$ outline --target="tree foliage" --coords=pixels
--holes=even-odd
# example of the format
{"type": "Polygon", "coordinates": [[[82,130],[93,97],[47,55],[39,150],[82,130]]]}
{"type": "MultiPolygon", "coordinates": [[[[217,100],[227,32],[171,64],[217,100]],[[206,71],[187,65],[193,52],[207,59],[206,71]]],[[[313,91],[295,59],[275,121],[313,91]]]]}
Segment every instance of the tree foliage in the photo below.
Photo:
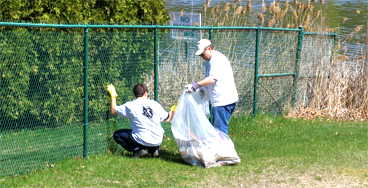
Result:
{"type": "Polygon", "coordinates": [[[0,19],[3,21],[21,21],[26,22],[49,23],[76,24],[86,24],[90,23],[99,24],[165,24],[168,20],[168,15],[164,6],[164,0],[146,0],[142,1],[132,0],[56,0],[0,0],[0,19]]]}
{"type": "MultiPolygon", "coordinates": [[[[13,128],[17,127],[50,126],[61,125],[67,123],[82,121],[83,117],[83,80],[84,34],[83,29],[68,29],[24,27],[1,27],[0,32],[0,67],[1,71],[0,76],[0,117],[1,129],[13,128]]],[[[153,32],[148,30],[116,29],[89,29],[88,74],[89,120],[104,119],[108,110],[108,102],[104,87],[109,83],[114,83],[119,93],[119,99],[122,103],[132,95],[131,88],[135,83],[142,81],[145,74],[150,73],[153,69],[153,32]]],[[[91,0],[87,1],[77,0],[0,0],[0,20],[5,21],[30,22],[35,23],[92,24],[164,24],[169,20],[163,1],[151,0],[142,1],[128,0],[91,0]]]]}

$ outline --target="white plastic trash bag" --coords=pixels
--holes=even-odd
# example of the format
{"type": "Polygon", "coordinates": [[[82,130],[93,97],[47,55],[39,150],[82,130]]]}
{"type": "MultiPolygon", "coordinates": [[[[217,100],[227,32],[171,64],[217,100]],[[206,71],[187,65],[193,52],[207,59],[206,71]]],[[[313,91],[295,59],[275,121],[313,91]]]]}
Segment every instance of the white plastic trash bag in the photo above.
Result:
{"type": "Polygon", "coordinates": [[[179,151],[184,161],[192,165],[203,166],[207,168],[240,163],[240,159],[235,150],[234,145],[230,138],[224,133],[213,127],[213,126],[209,121],[206,115],[208,111],[208,102],[201,96],[200,92],[188,93],[184,92],[180,97],[178,106],[177,106],[175,115],[171,123],[172,123],[171,129],[179,149],[179,151]]]}

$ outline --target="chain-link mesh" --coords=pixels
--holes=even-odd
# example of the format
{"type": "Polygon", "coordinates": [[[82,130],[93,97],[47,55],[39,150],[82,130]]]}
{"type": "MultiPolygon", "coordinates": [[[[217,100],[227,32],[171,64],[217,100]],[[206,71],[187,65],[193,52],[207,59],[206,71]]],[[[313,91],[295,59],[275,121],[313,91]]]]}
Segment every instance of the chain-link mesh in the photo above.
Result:
{"type": "Polygon", "coordinates": [[[0,110],[1,115],[0,156],[0,175],[18,174],[39,167],[44,167],[55,161],[76,156],[80,156],[83,150],[82,145],[82,131],[81,127],[83,86],[81,82],[82,76],[82,64],[83,50],[82,33],[74,30],[64,31],[49,29],[42,30],[29,28],[5,28],[0,32],[1,42],[0,62],[1,70],[1,87],[0,110]]]}
{"type": "Polygon", "coordinates": [[[303,42],[302,56],[301,57],[302,61],[300,65],[300,72],[298,84],[297,89],[297,100],[298,106],[306,106],[310,103],[313,96],[313,86],[321,81],[320,77],[327,77],[331,74],[328,70],[332,69],[328,67],[333,65],[331,65],[336,40],[330,36],[318,35],[305,35],[303,42]]]}
{"type": "MultiPolygon", "coordinates": [[[[141,30],[123,30],[115,29],[101,32],[90,32],[89,47],[89,71],[88,75],[89,95],[89,109],[90,133],[88,141],[89,153],[97,153],[102,151],[106,151],[110,143],[112,132],[118,128],[129,126],[128,122],[120,123],[116,124],[112,123],[106,124],[106,122],[109,118],[109,108],[110,102],[104,87],[110,83],[114,84],[119,96],[117,99],[118,105],[126,101],[133,99],[132,87],[137,83],[143,82],[152,75],[153,61],[153,32],[141,30]]],[[[153,89],[150,89],[150,95],[153,96],[153,89]]]]}
{"type": "MultiPolygon", "coordinates": [[[[271,74],[294,73],[296,62],[296,53],[298,45],[298,32],[268,32],[263,30],[261,34],[259,71],[260,74],[271,74]]],[[[275,113],[279,114],[285,111],[286,107],[290,104],[293,93],[293,76],[286,76],[284,77],[261,77],[258,87],[260,92],[257,92],[257,112],[275,113]]]]}
{"type": "Polygon", "coordinates": [[[237,104],[236,111],[235,113],[241,112],[250,113],[252,109],[253,97],[254,73],[255,51],[255,30],[240,31],[236,30],[232,31],[227,31],[217,30],[212,33],[214,44],[216,49],[221,52],[228,57],[232,65],[233,72],[239,96],[239,101],[237,104]]]}
{"type": "MultiPolygon", "coordinates": [[[[255,74],[256,34],[254,29],[229,30],[225,28],[213,30],[168,29],[136,27],[105,28],[81,28],[25,27],[0,27],[0,84],[1,88],[0,109],[0,176],[19,174],[35,169],[50,166],[53,162],[68,158],[83,157],[84,153],[93,154],[104,152],[113,149],[111,137],[114,130],[123,127],[129,127],[129,123],[126,119],[109,117],[109,98],[104,87],[110,83],[114,84],[118,93],[118,104],[133,99],[132,86],[139,82],[144,82],[148,87],[152,99],[157,88],[159,101],[167,109],[171,105],[176,103],[185,85],[203,78],[202,58],[194,55],[197,41],[201,38],[211,38],[216,49],[225,54],[231,60],[240,100],[235,114],[239,115],[250,114],[255,102],[258,111],[268,113],[281,113],[289,106],[293,88],[293,77],[260,77],[257,83],[257,101],[253,98],[255,74]],[[88,108],[83,104],[88,99],[88,108]],[[157,76],[154,66],[158,66],[157,76]],[[155,87],[155,79],[159,80],[155,87]],[[85,134],[84,126],[88,128],[85,134]]],[[[297,31],[260,30],[258,74],[294,73],[295,69],[298,35],[297,31]]],[[[331,39],[310,35],[304,40],[300,68],[301,78],[298,83],[298,100],[305,100],[308,92],[304,78],[312,78],[315,64],[321,61],[326,62],[331,56],[331,39]],[[315,50],[315,46],[321,43],[329,44],[322,50],[315,50]]]]}
{"type": "MultiPolygon", "coordinates": [[[[188,30],[177,30],[173,31],[169,30],[160,30],[159,55],[159,97],[161,104],[167,107],[178,102],[179,97],[183,91],[185,85],[199,80],[203,77],[203,73],[202,60],[194,55],[194,54],[197,49],[197,42],[200,36],[204,37],[208,37],[206,32],[200,31],[192,31],[198,35],[193,35],[197,37],[181,40],[172,37],[177,35],[176,32],[188,32],[188,30]]],[[[153,85],[153,81],[152,83],[149,85],[153,85]]]]}

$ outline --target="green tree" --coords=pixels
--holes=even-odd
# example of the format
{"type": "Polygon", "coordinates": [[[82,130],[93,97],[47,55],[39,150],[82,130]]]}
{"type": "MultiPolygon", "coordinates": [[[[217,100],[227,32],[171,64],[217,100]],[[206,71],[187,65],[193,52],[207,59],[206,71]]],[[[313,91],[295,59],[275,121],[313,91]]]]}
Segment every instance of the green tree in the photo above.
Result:
{"type": "MultiPolygon", "coordinates": [[[[82,120],[83,96],[83,29],[29,28],[1,27],[0,32],[1,43],[0,62],[1,73],[0,78],[1,94],[0,103],[0,112],[2,124],[2,128],[11,128],[22,123],[22,127],[29,127],[41,125],[53,126],[82,120]]],[[[89,88],[90,120],[97,120],[103,118],[108,108],[104,87],[108,83],[112,82],[117,86],[120,99],[127,99],[131,94],[131,87],[134,83],[142,81],[144,74],[152,72],[153,42],[152,31],[147,30],[117,29],[91,29],[89,31],[90,50],[89,55],[89,88]]],[[[164,0],[147,0],[143,1],[127,0],[90,0],[86,1],[78,0],[0,0],[0,20],[22,22],[62,24],[166,24],[169,18],[164,6],[164,0]]]]}
{"type": "Polygon", "coordinates": [[[84,24],[90,23],[101,24],[163,24],[167,22],[169,17],[165,8],[164,0],[147,0],[143,1],[129,0],[60,0],[0,0],[0,19],[4,21],[17,21],[30,22],[53,23],[75,24],[79,23],[84,24]]]}

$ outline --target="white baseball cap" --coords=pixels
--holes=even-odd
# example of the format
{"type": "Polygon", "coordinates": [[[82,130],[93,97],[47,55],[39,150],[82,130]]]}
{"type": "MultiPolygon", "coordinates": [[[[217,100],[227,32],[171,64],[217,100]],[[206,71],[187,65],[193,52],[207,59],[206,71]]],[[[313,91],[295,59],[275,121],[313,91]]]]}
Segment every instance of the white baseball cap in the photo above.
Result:
{"type": "Polygon", "coordinates": [[[197,46],[198,48],[196,52],[195,51],[195,55],[197,55],[197,56],[202,54],[206,48],[210,46],[211,45],[211,41],[207,39],[201,39],[201,40],[197,42],[197,46]]]}

